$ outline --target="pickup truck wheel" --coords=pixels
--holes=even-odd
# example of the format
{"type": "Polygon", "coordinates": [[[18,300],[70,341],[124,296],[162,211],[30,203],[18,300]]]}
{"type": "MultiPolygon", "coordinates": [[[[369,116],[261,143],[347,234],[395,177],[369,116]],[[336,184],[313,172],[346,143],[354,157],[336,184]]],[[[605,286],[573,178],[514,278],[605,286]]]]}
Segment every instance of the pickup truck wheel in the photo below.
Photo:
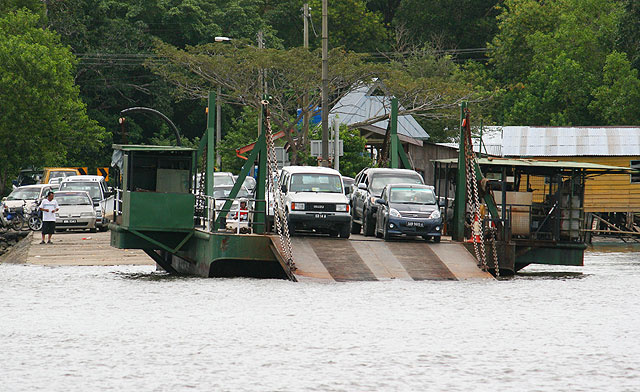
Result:
{"type": "Polygon", "coordinates": [[[295,234],[295,224],[291,222],[291,221],[287,215],[287,224],[290,236],[294,236],[295,234]]]}
{"type": "Polygon", "coordinates": [[[374,227],[374,222],[372,222],[372,218],[370,214],[365,210],[364,212],[363,210],[363,234],[366,236],[370,236],[374,235],[375,225],[374,227]]]}
{"type": "Polygon", "coordinates": [[[349,224],[346,224],[341,227],[340,232],[339,234],[340,238],[348,239],[350,236],[351,232],[351,228],[349,224]]]}

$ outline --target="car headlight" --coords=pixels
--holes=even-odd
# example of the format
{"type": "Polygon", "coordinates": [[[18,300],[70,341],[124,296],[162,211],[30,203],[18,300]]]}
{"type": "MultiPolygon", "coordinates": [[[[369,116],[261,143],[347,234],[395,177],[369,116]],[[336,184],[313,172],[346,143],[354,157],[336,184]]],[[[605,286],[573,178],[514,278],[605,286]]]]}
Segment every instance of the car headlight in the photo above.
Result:
{"type": "Polygon", "coordinates": [[[305,203],[300,203],[292,202],[291,205],[291,209],[294,210],[305,210],[305,203]]]}
{"type": "Polygon", "coordinates": [[[398,210],[397,210],[394,208],[390,208],[389,213],[390,216],[395,217],[401,217],[401,215],[398,210]]]}
{"type": "Polygon", "coordinates": [[[347,212],[349,211],[348,206],[347,204],[337,204],[336,207],[336,212],[347,212]]]}
{"type": "Polygon", "coordinates": [[[429,218],[432,219],[439,219],[441,216],[441,214],[439,210],[434,210],[431,214],[429,218]]]}

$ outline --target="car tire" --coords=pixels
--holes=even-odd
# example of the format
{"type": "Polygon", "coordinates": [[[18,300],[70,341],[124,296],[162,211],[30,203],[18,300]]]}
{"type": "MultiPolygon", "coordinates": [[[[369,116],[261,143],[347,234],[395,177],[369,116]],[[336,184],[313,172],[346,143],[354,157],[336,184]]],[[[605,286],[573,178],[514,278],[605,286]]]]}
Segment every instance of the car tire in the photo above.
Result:
{"type": "Polygon", "coordinates": [[[355,222],[354,217],[352,217],[352,219],[350,227],[350,233],[353,234],[360,234],[361,230],[361,224],[355,222]]]}
{"type": "Polygon", "coordinates": [[[383,238],[385,241],[389,241],[391,238],[391,236],[388,231],[387,224],[384,224],[383,231],[383,238]]]}
{"type": "Polygon", "coordinates": [[[348,239],[350,237],[351,231],[351,225],[347,224],[346,224],[341,227],[339,235],[340,238],[348,239]]]}
{"type": "Polygon", "coordinates": [[[370,236],[374,235],[375,225],[374,227],[375,222],[372,222],[372,218],[370,214],[365,210],[363,210],[363,234],[366,236],[370,236]]]}
{"type": "Polygon", "coordinates": [[[433,242],[436,243],[440,243],[441,239],[441,236],[434,236],[433,238],[433,242]]]}
{"type": "Polygon", "coordinates": [[[97,229],[96,228],[93,228],[89,229],[89,232],[92,233],[96,233],[97,231],[97,229]]]}

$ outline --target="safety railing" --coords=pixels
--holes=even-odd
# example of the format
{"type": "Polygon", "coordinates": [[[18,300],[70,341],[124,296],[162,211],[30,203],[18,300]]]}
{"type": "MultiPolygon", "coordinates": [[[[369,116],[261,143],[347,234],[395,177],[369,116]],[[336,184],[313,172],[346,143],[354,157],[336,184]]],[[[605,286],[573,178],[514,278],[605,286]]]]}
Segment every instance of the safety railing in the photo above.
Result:
{"type": "Polygon", "coordinates": [[[222,221],[218,230],[240,234],[249,234],[253,232],[255,227],[259,225],[266,225],[262,222],[256,222],[256,217],[260,214],[265,214],[256,209],[256,203],[261,200],[246,198],[239,199],[217,198],[198,194],[198,198],[204,199],[203,208],[195,210],[194,220],[195,226],[205,231],[213,232],[217,218],[223,210],[224,203],[229,200],[234,200],[238,203],[231,206],[226,216],[222,221]],[[242,205],[243,202],[247,204],[242,205]]]}

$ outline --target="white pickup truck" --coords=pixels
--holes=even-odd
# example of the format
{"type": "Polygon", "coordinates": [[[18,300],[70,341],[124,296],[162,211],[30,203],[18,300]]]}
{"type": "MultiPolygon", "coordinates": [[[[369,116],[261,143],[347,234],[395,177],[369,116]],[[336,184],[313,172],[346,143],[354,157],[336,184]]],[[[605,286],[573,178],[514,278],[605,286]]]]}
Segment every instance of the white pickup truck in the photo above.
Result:
{"type": "Polygon", "coordinates": [[[283,193],[286,209],[286,215],[290,233],[303,230],[319,233],[326,233],[334,237],[349,238],[350,234],[351,221],[349,201],[345,195],[342,177],[338,171],[328,168],[305,166],[289,166],[283,168],[279,182],[283,193]]]}

